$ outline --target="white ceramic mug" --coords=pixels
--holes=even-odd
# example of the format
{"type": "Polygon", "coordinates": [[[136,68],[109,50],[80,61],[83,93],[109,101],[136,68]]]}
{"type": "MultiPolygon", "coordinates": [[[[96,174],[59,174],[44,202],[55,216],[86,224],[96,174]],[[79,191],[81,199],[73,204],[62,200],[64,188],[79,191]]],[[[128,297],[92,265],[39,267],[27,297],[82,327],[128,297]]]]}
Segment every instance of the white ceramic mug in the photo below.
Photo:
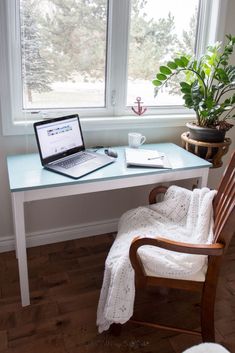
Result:
{"type": "Polygon", "coordinates": [[[129,147],[133,148],[137,148],[141,145],[146,141],[146,137],[139,133],[138,133],[133,132],[128,134],[128,141],[129,147]]]}

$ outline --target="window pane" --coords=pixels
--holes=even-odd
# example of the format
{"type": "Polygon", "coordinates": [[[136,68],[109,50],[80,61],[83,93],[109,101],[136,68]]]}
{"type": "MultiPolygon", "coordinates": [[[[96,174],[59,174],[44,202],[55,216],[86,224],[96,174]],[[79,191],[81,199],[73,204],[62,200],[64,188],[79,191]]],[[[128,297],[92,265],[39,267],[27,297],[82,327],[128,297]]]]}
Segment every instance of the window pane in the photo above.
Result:
{"type": "Polygon", "coordinates": [[[105,105],[105,89],[107,18],[107,0],[20,0],[21,39],[22,53],[23,102],[23,108],[28,109],[90,107],[101,107],[105,105]]]}
{"type": "Polygon", "coordinates": [[[180,96],[178,86],[175,80],[160,92],[156,98],[154,98],[154,88],[151,82],[155,77],[155,75],[161,65],[179,53],[184,52],[191,54],[194,52],[196,36],[197,20],[199,4],[199,0],[132,0],[131,5],[131,17],[129,47],[127,105],[133,105],[137,96],[141,96],[142,100],[145,105],[153,106],[174,105],[181,105],[183,102],[180,96]]]}

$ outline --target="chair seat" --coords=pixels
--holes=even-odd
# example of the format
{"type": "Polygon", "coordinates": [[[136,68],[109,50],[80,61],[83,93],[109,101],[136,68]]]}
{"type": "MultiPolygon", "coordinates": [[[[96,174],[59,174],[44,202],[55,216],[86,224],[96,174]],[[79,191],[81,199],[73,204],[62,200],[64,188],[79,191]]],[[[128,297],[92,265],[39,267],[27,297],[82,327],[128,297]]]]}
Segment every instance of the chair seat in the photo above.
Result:
{"type": "Polygon", "coordinates": [[[204,282],[205,280],[206,273],[207,269],[207,263],[204,264],[202,268],[198,271],[194,273],[181,275],[179,272],[176,274],[168,271],[167,268],[167,263],[166,266],[166,271],[164,275],[160,273],[161,274],[156,274],[156,269],[158,265],[158,263],[157,258],[149,258],[148,255],[147,251],[144,252],[144,250],[140,248],[139,252],[141,260],[144,266],[145,272],[147,276],[156,277],[167,278],[178,279],[194,281],[200,282],[204,282]]]}
{"type": "Polygon", "coordinates": [[[191,281],[204,282],[205,280],[207,269],[207,256],[201,255],[195,255],[172,252],[170,252],[167,250],[154,247],[148,245],[141,247],[138,251],[139,256],[144,267],[145,272],[147,276],[156,277],[178,279],[186,280],[191,281]]]}
{"type": "Polygon", "coordinates": [[[162,249],[150,246],[144,246],[137,251],[139,255],[142,263],[144,267],[145,272],[147,276],[156,277],[166,278],[187,280],[191,281],[204,282],[205,280],[207,269],[207,257],[202,255],[195,255],[179,253],[171,252],[167,250],[162,249]],[[185,264],[182,267],[180,263],[185,264]]]}

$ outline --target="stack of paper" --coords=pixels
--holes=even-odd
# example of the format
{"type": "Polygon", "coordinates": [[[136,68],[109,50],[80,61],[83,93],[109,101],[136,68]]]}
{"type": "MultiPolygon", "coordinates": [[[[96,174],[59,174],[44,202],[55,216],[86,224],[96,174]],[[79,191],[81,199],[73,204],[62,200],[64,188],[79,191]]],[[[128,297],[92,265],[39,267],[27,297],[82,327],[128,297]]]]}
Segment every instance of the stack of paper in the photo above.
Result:
{"type": "Polygon", "coordinates": [[[138,149],[130,148],[126,148],[125,151],[126,160],[127,166],[131,165],[136,166],[142,166],[160,168],[170,168],[169,163],[166,159],[166,157],[164,154],[154,150],[138,149]]]}

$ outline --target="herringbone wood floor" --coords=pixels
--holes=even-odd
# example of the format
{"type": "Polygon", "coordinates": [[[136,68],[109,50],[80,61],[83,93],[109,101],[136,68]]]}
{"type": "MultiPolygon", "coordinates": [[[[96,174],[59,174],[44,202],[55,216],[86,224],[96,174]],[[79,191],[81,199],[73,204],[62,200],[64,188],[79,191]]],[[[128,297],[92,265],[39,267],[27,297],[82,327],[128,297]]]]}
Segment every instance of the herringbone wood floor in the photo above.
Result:
{"type": "MultiPolygon", "coordinates": [[[[129,323],[124,326],[120,337],[114,337],[108,333],[98,334],[95,323],[96,319],[96,310],[102,279],[105,259],[113,239],[111,234],[32,248],[28,250],[28,256],[31,296],[32,305],[23,309],[20,304],[17,263],[13,252],[0,254],[0,277],[1,281],[0,298],[0,353],[11,353],[118,353],[123,352],[153,353],[179,353],[191,346],[200,342],[199,338],[186,335],[177,335],[164,331],[159,331],[134,325],[129,323]]],[[[199,324],[199,297],[190,293],[165,292],[160,290],[151,293],[139,294],[136,301],[137,314],[144,318],[144,314],[173,324],[181,322],[186,327],[196,328],[199,324]]],[[[235,239],[234,239],[225,258],[219,282],[216,306],[216,323],[217,341],[220,342],[232,352],[235,352],[235,239]]]]}

